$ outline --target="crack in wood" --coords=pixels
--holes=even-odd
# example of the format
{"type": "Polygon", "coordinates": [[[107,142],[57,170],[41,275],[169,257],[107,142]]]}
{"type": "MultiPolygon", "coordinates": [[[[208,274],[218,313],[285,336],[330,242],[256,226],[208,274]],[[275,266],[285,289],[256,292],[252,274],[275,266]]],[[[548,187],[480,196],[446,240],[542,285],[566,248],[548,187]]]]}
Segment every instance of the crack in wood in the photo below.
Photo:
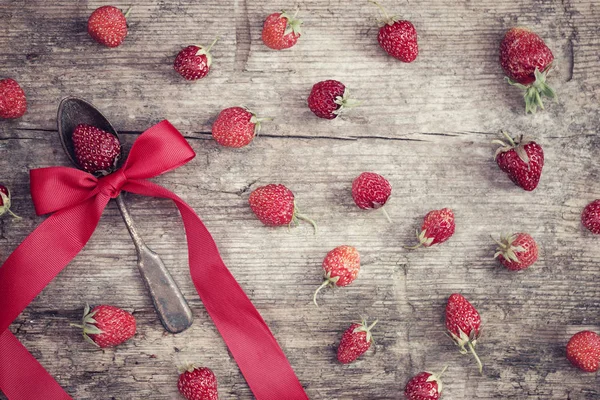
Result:
{"type": "Polygon", "coordinates": [[[257,179],[255,179],[246,185],[236,192],[237,195],[241,196],[243,195],[251,189],[251,187],[259,181],[258,177],[257,179]]]}
{"type": "Polygon", "coordinates": [[[569,82],[573,79],[575,62],[574,47],[573,38],[575,33],[573,32],[572,31],[571,35],[568,40],[568,53],[569,57],[568,76],[565,82],[569,82]]]}
{"type": "Polygon", "coordinates": [[[573,13],[572,6],[569,0],[561,0],[564,12],[568,22],[568,25],[571,29],[568,39],[567,45],[568,67],[568,74],[566,82],[569,82],[573,79],[575,62],[574,41],[577,35],[578,30],[573,20],[573,13]]]}
{"type": "Polygon", "coordinates": [[[247,0],[236,0],[234,6],[234,11],[236,23],[236,41],[234,63],[234,71],[245,71],[250,54],[251,46],[251,36],[249,15],[248,11],[247,0]]]}

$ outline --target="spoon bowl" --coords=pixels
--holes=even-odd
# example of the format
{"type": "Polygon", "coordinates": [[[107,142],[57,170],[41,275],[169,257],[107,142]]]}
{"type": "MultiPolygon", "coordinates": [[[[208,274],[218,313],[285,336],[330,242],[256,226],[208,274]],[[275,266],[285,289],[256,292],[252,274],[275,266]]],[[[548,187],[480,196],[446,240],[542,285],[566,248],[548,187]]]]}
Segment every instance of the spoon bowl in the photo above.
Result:
{"type": "MultiPolygon", "coordinates": [[[[103,114],[90,103],[82,99],[74,97],[66,97],[60,102],[57,117],[58,130],[62,146],[65,152],[73,164],[80,168],[76,158],[72,139],[72,135],[78,124],[85,124],[94,126],[112,134],[121,142],[118,133],[103,114]]],[[[123,161],[123,149],[121,145],[121,152],[117,159],[117,168],[120,167],[123,161]]]]}

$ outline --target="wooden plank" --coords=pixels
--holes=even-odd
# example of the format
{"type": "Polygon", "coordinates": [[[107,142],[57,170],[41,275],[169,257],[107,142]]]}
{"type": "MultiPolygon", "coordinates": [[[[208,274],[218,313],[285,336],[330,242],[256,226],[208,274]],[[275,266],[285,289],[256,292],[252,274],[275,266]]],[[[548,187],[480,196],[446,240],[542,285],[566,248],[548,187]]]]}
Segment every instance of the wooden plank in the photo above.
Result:
{"type": "MultiPolygon", "coordinates": [[[[599,324],[598,241],[581,227],[578,215],[587,201],[600,196],[588,183],[599,171],[593,160],[599,139],[592,135],[546,138],[543,142],[548,162],[539,188],[531,194],[516,188],[492,162],[491,134],[475,133],[456,137],[424,135],[422,141],[259,138],[248,148],[237,151],[222,149],[210,140],[190,140],[198,156],[191,163],[156,180],[177,192],[198,211],[218,243],[225,261],[272,328],[311,398],[336,399],[363,398],[398,398],[407,379],[417,371],[449,366],[445,398],[598,398],[598,376],[576,372],[564,357],[564,346],[572,334],[584,328],[597,329],[599,324]],[[247,208],[245,187],[281,181],[294,190],[300,208],[320,223],[320,234],[314,238],[308,225],[288,230],[263,228],[247,208]],[[466,294],[481,311],[485,328],[479,352],[486,365],[485,377],[479,377],[471,359],[460,355],[444,333],[443,314],[446,297],[455,290],[466,294]],[[340,244],[356,245],[363,257],[361,276],[352,286],[323,294],[319,310],[310,303],[311,293],[320,281],[320,263],[328,250],[340,244]],[[495,247],[488,235],[515,230],[529,231],[541,245],[541,260],[525,273],[507,273],[491,258],[495,247]],[[379,212],[363,212],[354,206],[348,190],[353,177],[363,170],[375,170],[387,176],[394,186],[394,196],[387,208],[395,222],[389,225],[379,212]],[[379,319],[375,350],[351,366],[342,366],[333,361],[340,332],[361,313],[379,319]],[[428,209],[450,206],[456,211],[458,227],[454,238],[440,247],[410,252],[400,246],[412,243],[415,228],[428,209]],[[460,166],[451,167],[456,159],[463,160],[460,166]]],[[[188,276],[183,234],[175,207],[167,202],[133,196],[129,199],[133,215],[150,246],[161,254],[192,305],[197,320],[192,328],[181,335],[164,335],[135,269],[135,252],[115,206],[110,204],[89,245],[14,323],[11,329],[76,398],[169,398],[175,396],[176,364],[192,361],[211,366],[218,375],[222,398],[252,398],[247,387],[198,300],[188,276]],[[114,350],[99,351],[88,346],[67,324],[79,318],[82,302],[119,304],[135,311],[140,331],[134,340],[114,350]]],[[[12,139],[4,141],[15,173],[5,179],[15,188],[15,211],[24,216],[22,221],[2,219],[1,254],[9,253],[41,219],[35,216],[27,194],[26,173],[29,168],[66,163],[55,133],[15,129],[12,139]]],[[[124,135],[129,145],[136,135],[124,135]]]]}
{"type": "Polygon", "coordinates": [[[20,127],[53,129],[57,100],[66,95],[78,95],[89,99],[101,107],[122,130],[140,131],[159,119],[168,118],[182,129],[191,132],[207,132],[220,109],[242,103],[264,115],[275,117],[275,122],[265,126],[265,133],[290,136],[409,136],[414,133],[439,132],[486,131],[513,127],[520,130],[536,129],[542,133],[569,130],[573,121],[592,119],[588,131],[598,125],[595,100],[600,90],[598,79],[598,11],[591,0],[552,1],[541,4],[484,1],[475,6],[468,2],[433,0],[411,4],[386,4],[413,21],[419,30],[421,50],[418,62],[410,64],[399,63],[383,54],[375,39],[377,9],[365,1],[350,6],[345,1],[305,2],[299,7],[305,22],[306,34],[292,51],[273,52],[261,44],[260,35],[262,20],[268,12],[290,5],[283,1],[268,3],[239,0],[237,5],[213,1],[198,3],[190,1],[176,3],[149,1],[137,2],[131,17],[131,32],[123,46],[116,49],[102,48],[91,41],[85,31],[85,20],[98,3],[53,2],[49,4],[36,2],[13,2],[3,6],[2,23],[10,28],[0,39],[0,60],[4,66],[3,73],[18,78],[29,94],[30,112],[17,123],[20,127]],[[560,95],[559,104],[550,106],[549,112],[525,116],[520,92],[504,82],[497,60],[499,43],[504,31],[514,24],[530,26],[545,38],[555,54],[557,70],[550,79],[560,95]],[[315,119],[306,106],[306,98],[313,83],[328,78],[336,78],[344,82],[356,97],[364,101],[364,105],[344,120],[332,122],[315,119]],[[196,83],[184,82],[172,69],[172,60],[179,49],[191,43],[207,43],[217,36],[222,37],[214,50],[214,66],[208,78],[196,83]],[[583,95],[585,100],[571,101],[583,95]]]}

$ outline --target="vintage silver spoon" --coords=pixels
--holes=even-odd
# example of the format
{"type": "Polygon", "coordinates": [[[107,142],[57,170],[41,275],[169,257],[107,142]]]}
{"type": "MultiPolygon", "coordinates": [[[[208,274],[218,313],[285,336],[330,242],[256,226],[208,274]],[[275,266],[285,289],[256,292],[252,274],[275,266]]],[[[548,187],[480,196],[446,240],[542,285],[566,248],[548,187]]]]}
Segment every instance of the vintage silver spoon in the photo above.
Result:
{"type": "MultiPolygon", "coordinates": [[[[120,194],[115,200],[135,245],[138,259],[138,268],[152,299],[155,308],[162,323],[166,330],[172,333],[181,332],[190,327],[193,321],[193,316],[190,308],[180,290],[165,266],[159,255],[146,246],[138,232],[122,196],[120,194]]],[[[117,132],[106,118],[91,104],[81,99],[73,97],[66,97],[60,103],[57,116],[58,130],[62,145],[68,157],[75,165],[79,167],[75,157],[72,139],[72,134],[76,126],[81,123],[91,125],[113,134],[118,138],[117,132]]],[[[123,159],[122,154],[118,163],[122,163],[123,159]]]]}

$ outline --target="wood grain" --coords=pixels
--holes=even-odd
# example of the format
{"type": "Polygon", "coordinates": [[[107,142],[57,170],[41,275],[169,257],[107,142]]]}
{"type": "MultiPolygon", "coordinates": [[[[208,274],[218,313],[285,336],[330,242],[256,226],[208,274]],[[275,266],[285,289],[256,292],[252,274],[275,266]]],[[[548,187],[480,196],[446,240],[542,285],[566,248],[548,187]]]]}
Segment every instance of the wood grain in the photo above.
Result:
{"type": "MultiPolygon", "coordinates": [[[[81,95],[101,108],[130,145],[139,133],[164,117],[185,133],[198,156],[190,163],[155,180],[177,193],[197,211],[213,235],[228,266],[266,320],[312,399],[401,399],[405,383],[414,373],[448,366],[443,399],[600,399],[600,376],[577,372],[563,356],[569,336],[584,328],[600,332],[599,239],[583,229],[579,220],[582,207],[600,196],[597,129],[600,123],[600,8],[591,0],[493,2],[431,0],[415,3],[387,1],[384,5],[414,22],[419,33],[420,55],[414,64],[401,64],[387,57],[376,44],[376,8],[366,2],[304,0],[298,4],[307,32],[291,51],[273,52],[260,42],[261,22],[268,13],[297,5],[281,1],[239,0],[232,2],[138,1],[131,14],[129,36],[119,49],[102,49],[88,38],[84,22],[99,2],[4,1],[0,6],[0,60],[3,75],[17,78],[28,94],[29,111],[21,120],[0,122],[0,179],[14,190],[14,209],[23,219],[0,218],[0,253],[3,259],[40,223],[29,197],[28,172],[31,168],[68,164],[55,131],[55,113],[61,96],[81,95]],[[504,30],[515,24],[527,25],[542,35],[555,53],[557,67],[551,78],[560,100],[539,114],[525,116],[520,92],[503,82],[496,51],[504,30]],[[514,186],[495,164],[491,142],[500,129],[532,136],[545,148],[546,164],[539,188],[529,194],[514,186]],[[273,182],[284,183],[294,191],[299,208],[319,222],[319,236],[313,236],[308,225],[289,230],[264,228],[247,207],[247,196],[254,187],[273,182]],[[444,333],[443,312],[447,296],[459,291],[472,301],[485,323],[479,353],[486,367],[481,377],[470,357],[460,355],[444,333]],[[210,124],[221,108],[240,104],[275,119],[250,146],[239,150],[220,148],[210,139],[210,124]],[[327,251],[340,244],[356,245],[363,259],[359,280],[343,289],[323,293],[318,310],[309,300],[322,277],[320,264],[327,251]],[[313,83],[326,78],[341,79],[364,104],[338,121],[318,120],[306,108],[306,97],[313,83]],[[528,231],[540,243],[540,261],[523,273],[508,273],[492,259],[494,244],[490,236],[510,231],[528,231]],[[379,212],[364,212],[355,207],[349,192],[352,179],[365,169],[383,174],[391,181],[395,192],[387,208],[395,223],[389,225],[379,212]],[[378,319],[375,349],[350,366],[335,363],[335,348],[342,331],[361,314],[378,319]],[[449,242],[426,250],[406,251],[425,212],[446,206],[455,209],[457,232],[449,242]],[[187,44],[208,42],[220,35],[210,76],[196,83],[183,82],[170,65],[177,51],[187,44]]],[[[217,374],[221,398],[252,399],[249,389],[200,302],[189,278],[183,231],[176,208],[166,201],[129,195],[132,213],[147,243],[162,256],[196,314],[193,327],[180,335],[165,335],[136,270],[135,251],[115,204],[110,204],[89,244],[10,327],[20,340],[75,399],[177,399],[177,366],[190,361],[211,367],[217,374]],[[117,349],[100,351],[89,346],[68,324],[77,320],[85,302],[115,304],[134,312],[140,329],[135,338],[117,349]]]]}

